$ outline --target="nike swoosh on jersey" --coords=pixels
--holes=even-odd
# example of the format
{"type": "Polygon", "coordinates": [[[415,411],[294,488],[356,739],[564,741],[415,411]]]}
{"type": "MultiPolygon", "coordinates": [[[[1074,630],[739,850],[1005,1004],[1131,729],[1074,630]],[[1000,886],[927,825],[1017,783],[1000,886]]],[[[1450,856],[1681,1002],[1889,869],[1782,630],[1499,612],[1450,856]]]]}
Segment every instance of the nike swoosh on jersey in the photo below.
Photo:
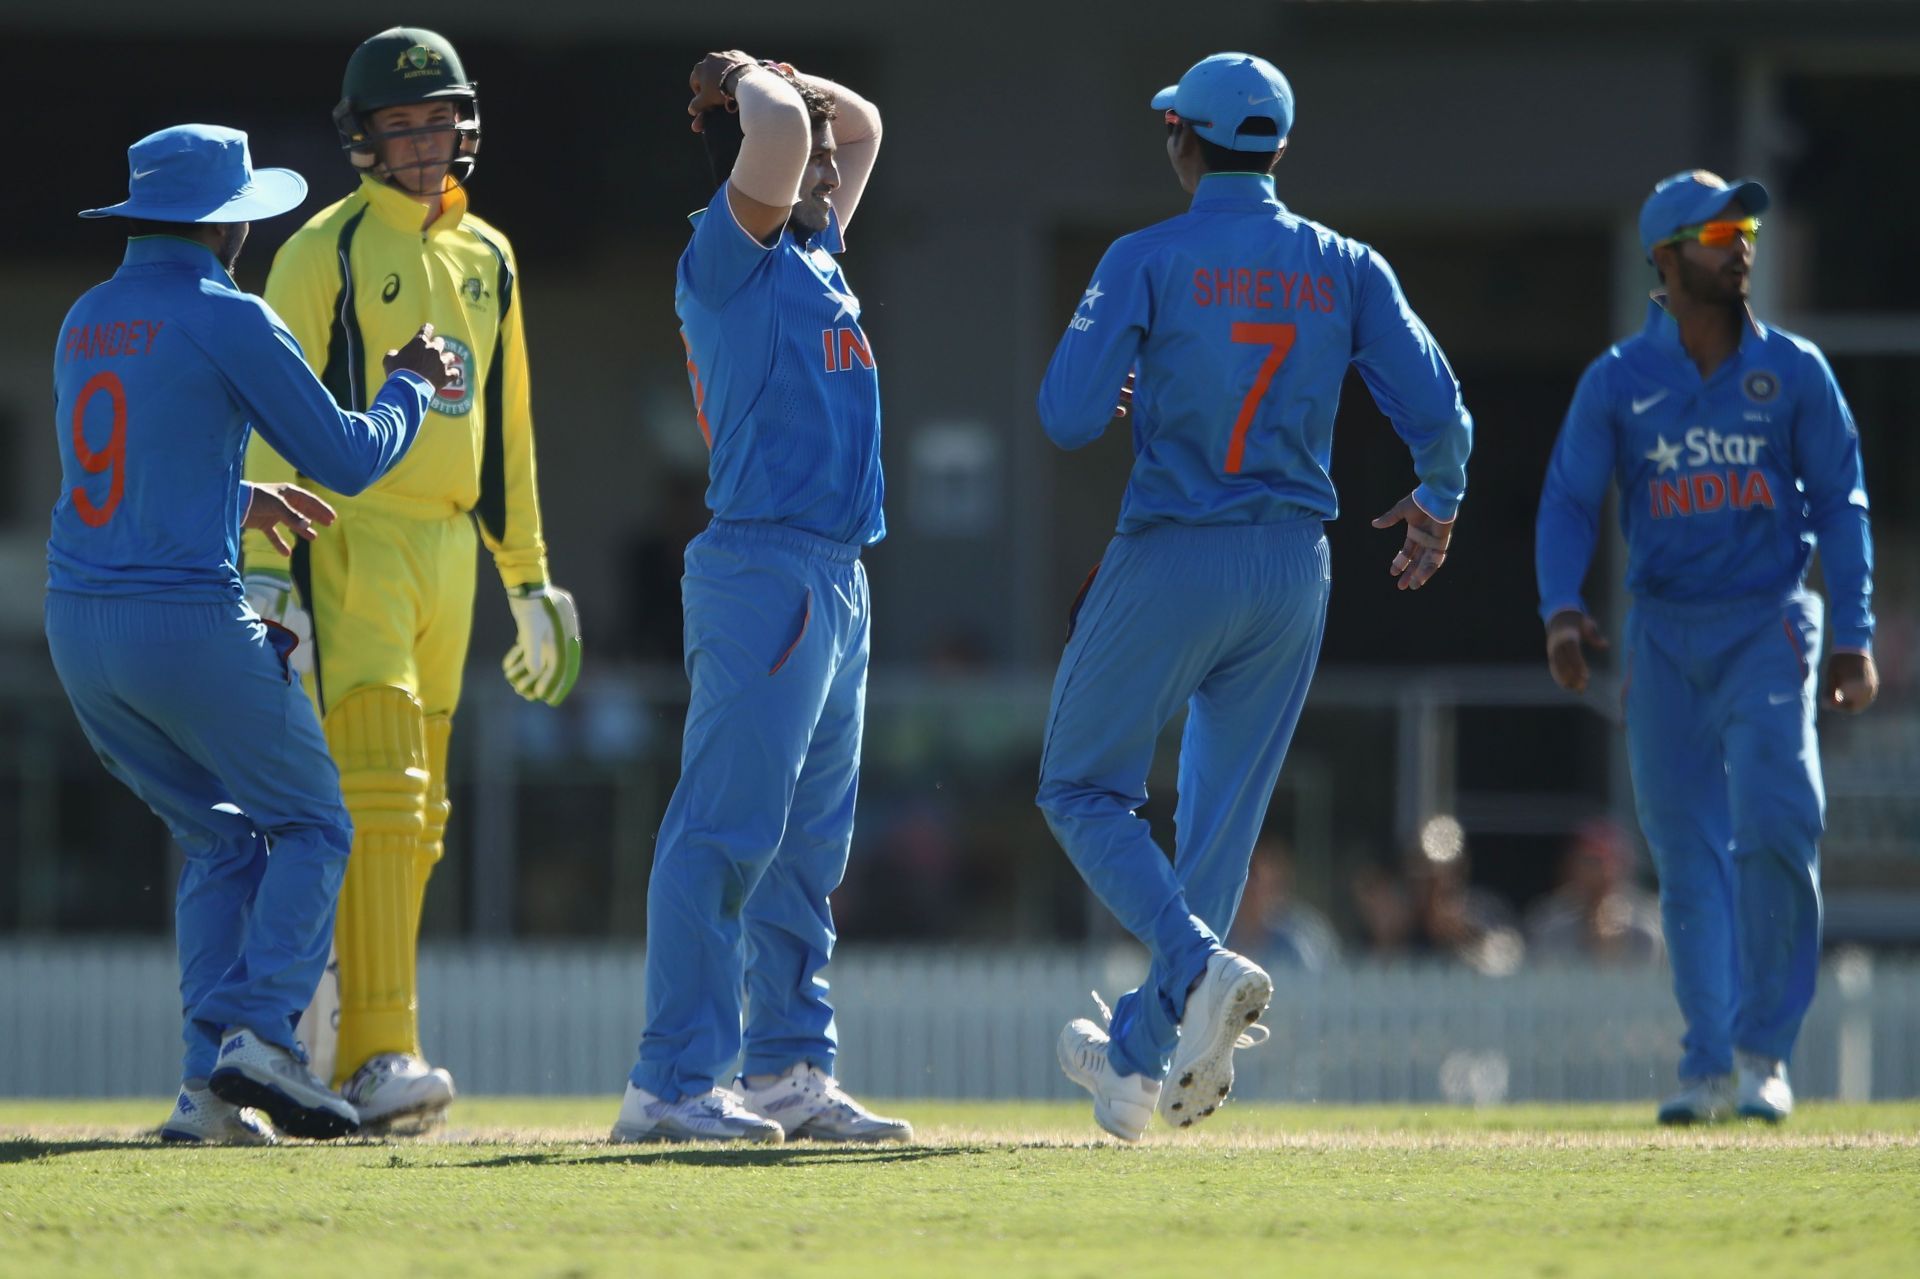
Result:
{"type": "Polygon", "coordinates": [[[1782,705],[1800,698],[1800,693],[1796,692],[1788,693],[1769,693],[1768,702],[1773,705],[1782,705]]]}
{"type": "Polygon", "coordinates": [[[1631,409],[1634,415],[1640,415],[1667,397],[1671,392],[1663,388],[1651,396],[1643,398],[1635,397],[1631,402],[1631,409]]]}

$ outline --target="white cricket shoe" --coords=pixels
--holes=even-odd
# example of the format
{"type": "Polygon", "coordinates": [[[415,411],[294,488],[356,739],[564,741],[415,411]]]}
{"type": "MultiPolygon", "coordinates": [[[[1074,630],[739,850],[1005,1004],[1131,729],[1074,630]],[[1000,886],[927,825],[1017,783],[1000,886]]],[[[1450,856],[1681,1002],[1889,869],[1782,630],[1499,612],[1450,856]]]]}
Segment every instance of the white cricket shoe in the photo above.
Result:
{"type": "Polygon", "coordinates": [[[207,1087],[191,1088],[182,1085],[173,1111],[159,1130],[160,1140],[169,1143],[252,1146],[277,1145],[277,1138],[270,1124],[254,1109],[235,1106],[218,1098],[207,1087]]]}
{"type": "Polygon", "coordinates": [[[1779,1123],[1793,1112],[1794,1100],[1785,1061],[1744,1052],[1736,1052],[1737,1092],[1736,1112],[1740,1117],[1759,1119],[1772,1123],[1779,1123]]]}
{"type": "MultiPolygon", "coordinates": [[[[1067,1077],[1094,1095],[1094,1117],[1101,1128],[1124,1141],[1135,1142],[1143,1137],[1161,1092],[1161,1083],[1145,1075],[1121,1075],[1109,1058],[1110,1037],[1102,1027],[1083,1017],[1066,1023],[1056,1041],[1056,1058],[1067,1077]]],[[[1111,1025],[1111,1011],[1096,991],[1092,995],[1100,1010],[1103,1025],[1111,1025]]]]}
{"type": "Polygon", "coordinates": [[[702,1094],[690,1094],[672,1102],[665,1101],[629,1082],[609,1141],[616,1144],[661,1141],[743,1141],[751,1143],[781,1144],[785,1133],[780,1123],[763,1118],[746,1109],[732,1093],[716,1088],[702,1094]]]}
{"type": "Polygon", "coordinates": [[[457,1095],[450,1073],[443,1068],[429,1066],[424,1059],[409,1053],[381,1053],[369,1059],[349,1079],[340,1091],[359,1113],[363,1128],[371,1133],[394,1135],[418,1135],[443,1120],[447,1109],[457,1095]]]}
{"type": "Polygon", "coordinates": [[[1250,1048],[1266,1041],[1270,1031],[1257,1022],[1272,998],[1273,980],[1257,965],[1240,955],[1224,951],[1210,957],[1204,974],[1188,998],[1168,1077],[1157,1103],[1163,1119],[1183,1129],[1212,1115],[1228,1098],[1234,1082],[1233,1053],[1238,1048],[1250,1048]]]}
{"type": "Polygon", "coordinates": [[[246,1027],[227,1031],[208,1085],[215,1096],[235,1106],[252,1107],[265,1113],[278,1130],[299,1138],[328,1139],[357,1133],[360,1121],[354,1107],[314,1077],[305,1062],[286,1049],[265,1040],[246,1027]]]}
{"type": "Polygon", "coordinates": [[[786,1139],[866,1143],[913,1140],[913,1128],[908,1121],[876,1115],[851,1097],[832,1076],[811,1063],[802,1060],[759,1089],[740,1081],[733,1092],[750,1112],[780,1125],[786,1139]]]}
{"type": "Polygon", "coordinates": [[[1681,1090],[1663,1102],[1657,1111],[1657,1120],[1661,1125],[1680,1126],[1721,1122],[1730,1116],[1734,1102],[1734,1081],[1730,1075],[1717,1075],[1683,1081],[1681,1090]]]}

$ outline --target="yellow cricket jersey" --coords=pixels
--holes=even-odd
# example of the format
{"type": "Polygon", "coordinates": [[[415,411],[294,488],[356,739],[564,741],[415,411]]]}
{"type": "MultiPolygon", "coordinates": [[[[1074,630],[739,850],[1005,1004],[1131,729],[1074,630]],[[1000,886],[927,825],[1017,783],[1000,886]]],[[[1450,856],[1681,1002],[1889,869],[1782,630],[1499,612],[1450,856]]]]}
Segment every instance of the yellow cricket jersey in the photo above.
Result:
{"type": "MultiPolygon", "coordinates": [[[[296,476],[293,468],[256,435],[249,446],[244,475],[251,481],[298,480],[349,514],[357,508],[427,520],[471,512],[507,588],[548,580],[538,504],[526,351],[515,257],[504,235],[468,212],[465,190],[449,184],[441,216],[422,231],[423,206],[385,183],[363,175],[358,191],[314,216],[281,247],[270,270],[264,297],[296,336],[308,362],[343,407],[363,411],[386,378],[381,361],[429,321],[459,359],[460,376],[435,398],[410,454],[372,488],[349,500],[296,476]]],[[[245,559],[254,564],[280,563],[260,533],[245,534],[245,559]]]]}

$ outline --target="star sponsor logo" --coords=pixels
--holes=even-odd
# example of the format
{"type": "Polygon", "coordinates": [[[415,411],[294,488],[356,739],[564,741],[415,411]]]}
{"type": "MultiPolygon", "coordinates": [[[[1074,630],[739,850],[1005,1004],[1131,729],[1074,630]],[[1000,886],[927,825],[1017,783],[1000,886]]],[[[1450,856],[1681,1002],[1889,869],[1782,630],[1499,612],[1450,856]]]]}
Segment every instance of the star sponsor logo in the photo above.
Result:
{"type": "Polygon", "coordinates": [[[1642,456],[1654,464],[1654,475],[1648,480],[1649,512],[1654,519],[1705,514],[1723,510],[1776,509],[1767,474],[1757,465],[1769,441],[1764,435],[1724,434],[1701,425],[1690,428],[1679,442],[1668,443],[1662,434],[1656,437],[1656,445],[1642,456]]]}
{"type": "Polygon", "coordinates": [[[472,411],[472,399],[469,378],[472,356],[470,348],[458,338],[442,332],[438,334],[444,341],[446,349],[455,355],[453,379],[435,395],[430,404],[432,410],[448,416],[463,416],[472,411]]]}
{"type": "Polygon", "coordinates": [[[836,321],[848,316],[857,321],[861,312],[861,305],[857,296],[830,285],[825,290],[825,297],[836,304],[838,308],[832,319],[836,321]]]}
{"type": "Polygon", "coordinates": [[[1083,293],[1082,298],[1075,308],[1075,314],[1070,323],[1070,329],[1085,332],[1093,327],[1095,321],[1091,314],[1081,314],[1082,310],[1090,313],[1097,303],[1105,294],[1100,287],[1099,283],[1096,279],[1083,293]]]}

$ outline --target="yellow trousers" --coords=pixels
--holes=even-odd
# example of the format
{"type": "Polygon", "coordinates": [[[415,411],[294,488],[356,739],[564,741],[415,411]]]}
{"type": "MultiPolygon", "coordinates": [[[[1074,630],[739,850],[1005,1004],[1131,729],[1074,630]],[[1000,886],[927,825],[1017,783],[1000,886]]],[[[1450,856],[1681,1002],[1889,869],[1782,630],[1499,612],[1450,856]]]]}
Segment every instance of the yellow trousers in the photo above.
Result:
{"type": "Polygon", "coordinates": [[[341,1001],[333,1083],[339,1085],[372,1056],[390,1052],[419,1053],[416,943],[426,883],[443,852],[449,809],[446,780],[452,714],[457,705],[470,634],[476,575],[476,533],[468,516],[415,519],[360,507],[342,502],[337,523],[298,551],[294,572],[312,617],[316,665],[309,687],[322,718],[356,832],[335,926],[341,1001]]]}

